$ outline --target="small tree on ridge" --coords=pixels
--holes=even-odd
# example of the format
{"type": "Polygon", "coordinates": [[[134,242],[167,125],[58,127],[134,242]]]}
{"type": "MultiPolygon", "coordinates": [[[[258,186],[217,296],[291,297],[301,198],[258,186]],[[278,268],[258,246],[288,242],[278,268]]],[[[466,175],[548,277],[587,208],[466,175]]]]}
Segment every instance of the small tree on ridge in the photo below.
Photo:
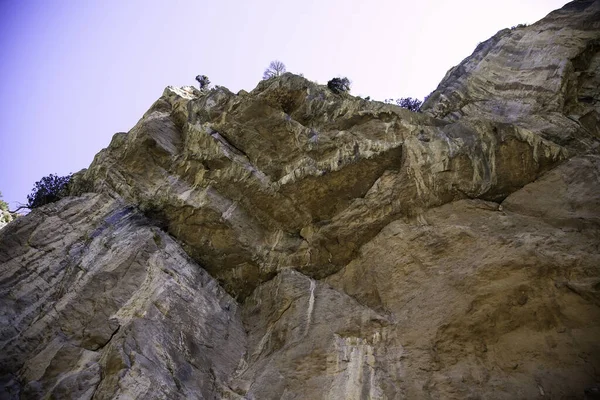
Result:
{"type": "Polygon", "coordinates": [[[280,76],[284,73],[286,72],[286,68],[284,64],[280,61],[276,60],[272,61],[271,61],[267,69],[265,69],[263,76],[263,80],[266,80],[271,78],[280,76]]]}

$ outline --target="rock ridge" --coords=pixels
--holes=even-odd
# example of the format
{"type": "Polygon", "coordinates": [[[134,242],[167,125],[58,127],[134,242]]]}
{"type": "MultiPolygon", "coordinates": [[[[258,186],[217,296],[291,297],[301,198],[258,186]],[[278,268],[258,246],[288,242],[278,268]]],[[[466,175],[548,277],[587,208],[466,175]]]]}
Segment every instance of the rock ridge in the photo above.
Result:
{"type": "Polygon", "coordinates": [[[394,218],[417,216],[426,209],[464,198],[478,198],[498,202],[568,157],[568,149],[540,136],[536,131],[506,123],[474,118],[448,122],[377,102],[370,102],[347,95],[339,96],[301,77],[286,74],[279,78],[261,82],[253,92],[236,95],[221,87],[204,93],[192,88],[169,88],[127,135],[117,134],[108,148],[100,152],[82,178],[94,182],[96,190],[124,199],[160,216],[168,232],[184,243],[186,251],[222,283],[233,295],[245,297],[258,285],[283,269],[294,268],[316,278],[321,278],[337,271],[355,256],[360,246],[394,218]]]}
{"type": "Polygon", "coordinates": [[[10,399],[42,398],[227,399],[446,399],[583,398],[598,389],[600,365],[600,130],[598,102],[600,90],[600,1],[573,1],[533,25],[500,31],[448,73],[417,114],[389,104],[331,93],[326,87],[290,73],[260,82],[254,90],[235,94],[223,87],[200,91],[192,87],[168,87],[129,133],[116,133],[108,147],[99,152],[88,169],[73,176],[73,196],[39,208],[7,225],[0,232],[0,397],[10,399]]]}

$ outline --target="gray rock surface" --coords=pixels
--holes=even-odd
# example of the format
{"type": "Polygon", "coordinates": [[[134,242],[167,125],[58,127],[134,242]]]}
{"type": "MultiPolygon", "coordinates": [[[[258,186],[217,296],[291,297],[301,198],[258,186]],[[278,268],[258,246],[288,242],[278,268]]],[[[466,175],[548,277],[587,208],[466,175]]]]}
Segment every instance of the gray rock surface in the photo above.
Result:
{"type": "MultiPolygon", "coordinates": [[[[600,306],[599,196],[589,196],[599,191],[600,158],[596,156],[571,160],[536,182],[509,196],[501,205],[477,200],[463,200],[427,211],[418,219],[393,221],[361,250],[361,255],[325,281],[377,311],[391,314],[395,322],[382,337],[394,339],[380,343],[381,351],[389,353],[400,343],[403,353],[401,361],[394,365],[404,371],[396,383],[404,389],[408,398],[538,398],[542,392],[550,398],[581,398],[584,388],[597,382],[600,365],[600,306]],[[572,204],[565,210],[555,209],[557,204],[572,204]]],[[[385,371],[394,367],[383,362],[379,367],[385,371]]]]}
{"type": "Polygon", "coordinates": [[[109,147],[99,154],[81,179],[93,182],[96,189],[136,204],[155,216],[171,234],[184,243],[186,251],[222,283],[229,292],[243,300],[258,285],[284,269],[293,268],[315,278],[321,278],[337,271],[354,258],[358,249],[394,218],[416,215],[429,208],[464,198],[477,198],[499,201],[569,156],[567,149],[524,127],[480,119],[447,122],[407,111],[399,107],[331,93],[327,88],[288,73],[279,78],[261,82],[252,93],[236,95],[219,87],[207,93],[190,88],[167,88],[164,94],[128,134],[116,134],[109,147]]]}
{"type": "MultiPolygon", "coordinates": [[[[376,354],[384,327],[391,325],[388,317],[362,305],[347,295],[297,272],[288,270],[281,273],[274,279],[260,286],[246,301],[243,308],[243,315],[248,331],[248,351],[243,367],[232,384],[249,399],[277,398],[281,399],[304,398],[342,398],[349,399],[372,398],[383,398],[386,389],[392,395],[396,377],[389,371],[380,369],[377,361],[381,358],[388,359],[384,353],[376,354]]],[[[390,349],[399,362],[400,354],[390,349]]]]}
{"type": "Polygon", "coordinates": [[[234,94],[222,86],[206,91],[169,87],[129,133],[118,133],[87,169],[74,176],[73,195],[92,189],[99,194],[86,194],[43,207],[0,230],[0,385],[6,398],[69,398],[380,399],[448,399],[583,398],[600,380],[600,108],[600,1],[581,0],[570,3],[531,26],[501,31],[448,73],[418,114],[390,105],[332,93],[327,88],[291,74],[263,81],[253,91],[234,94]]]}
{"type": "Polygon", "coordinates": [[[457,120],[466,117],[476,117],[528,127],[544,138],[572,149],[583,151],[590,147],[598,148],[600,112],[600,101],[598,88],[600,83],[600,2],[592,0],[579,0],[571,2],[530,26],[502,30],[488,40],[479,44],[472,55],[450,70],[434,92],[429,97],[422,108],[427,114],[448,120],[457,120]]]}
{"type": "Polygon", "coordinates": [[[2,398],[75,398],[80,399],[129,398],[219,398],[228,390],[225,383],[234,371],[245,349],[245,335],[238,306],[205,271],[192,261],[168,235],[149,224],[145,218],[131,207],[102,195],[89,195],[78,198],[69,198],[33,211],[0,231],[0,292],[1,296],[0,311],[1,324],[0,381],[4,387],[2,398]]]}

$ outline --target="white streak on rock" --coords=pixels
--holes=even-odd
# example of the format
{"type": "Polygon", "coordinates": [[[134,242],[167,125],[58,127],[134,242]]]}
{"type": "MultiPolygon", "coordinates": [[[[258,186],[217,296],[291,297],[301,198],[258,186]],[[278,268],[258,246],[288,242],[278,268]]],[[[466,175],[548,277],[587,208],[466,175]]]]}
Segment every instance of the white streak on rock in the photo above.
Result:
{"type": "Polygon", "coordinates": [[[314,291],[316,287],[316,282],[312,279],[310,279],[310,294],[308,307],[307,312],[307,322],[305,330],[305,336],[307,335],[309,331],[312,318],[312,314],[314,309],[314,304],[315,300],[314,291]]]}

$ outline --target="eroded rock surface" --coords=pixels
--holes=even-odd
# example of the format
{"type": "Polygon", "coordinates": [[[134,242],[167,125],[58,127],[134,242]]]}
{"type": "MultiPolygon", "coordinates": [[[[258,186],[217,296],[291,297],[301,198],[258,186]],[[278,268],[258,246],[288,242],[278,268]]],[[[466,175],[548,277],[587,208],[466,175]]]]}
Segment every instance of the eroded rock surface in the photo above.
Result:
{"type": "Polygon", "coordinates": [[[569,156],[565,148],[524,127],[480,119],[461,120],[449,123],[378,102],[370,102],[347,95],[339,96],[301,77],[287,74],[280,78],[261,82],[253,92],[236,95],[220,87],[206,93],[191,88],[169,88],[128,134],[117,134],[109,147],[98,155],[82,179],[93,182],[96,189],[137,204],[161,221],[169,232],[184,243],[186,251],[224,284],[228,291],[242,299],[259,284],[284,269],[293,268],[315,278],[321,278],[337,271],[354,258],[359,248],[396,217],[416,215],[429,208],[464,198],[477,198],[499,201],[569,156]]]}
{"type": "Polygon", "coordinates": [[[130,132],[116,134],[87,170],[75,175],[73,194],[90,188],[99,193],[75,197],[42,208],[0,230],[1,381],[8,398],[95,398],[360,399],[448,399],[581,398],[600,382],[600,233],[599,80],[600,1],[575,1],[531,26],[500,31],[446,76],[418,114],[394,106],[330,92],[327,88],[291,74],[261,82],[254,91],[234,94],[219,86],[209,91],[169,87],[130,132]]]}
{"type": "MultiPolygon", "coordinates": [[[[243,312],[249,334],[248,338],[249,348],[244,367],[238,373],[232,385],[239,388],[246,398],[279,398],[283,399],[300,398],[382,398],[386,390],[391,394],[395,379],[391,371],[379,369],[377,363],[380,358],[389,358],[385,354],[376,352],[385,326],[390,324],[388,317],[362,305],[347,295],[295,271],[284,271],[271,281],[260,286],[245,302],[243,312]]],[[[401,353],[391,351],[399,362],[401,353]]]]}
{"type": "Polygon", "coordinates": [[[585,152],[589,147],[598,148],[600,105],[599,91],[600,81],[600,2],[591,0],[572,1],[531,26],[502,30],[488,40],[479,44],[472,55],[450,70],[434,92],[429,97],[422,108],[427,114],[448,120],[455,120],[474,116],[528,127],[535,130],[538,135],[570,148],[585,152]]]}
{"type": "MultiPolygon", "coordinates": [[[[538,398],[542,392],[550,398],[582,397],[583,389],[597,382],[600,363],[600,344],[596,338],[600,336],[600,277],[599,186],[600,159],[596,156],[569,161],[538,181],[509,196],[501,205],[477,200],[463,200],[430,210],[415,220],[398,220],[390,224],[362,249],[361,255],[338,273],[328,278],[327,282],[377,311],[391,313],[396,321],[384,336],[399,340],[404,350],[402,384],[409,398],[538,398]],[[555,209],[556,203],[571,204],[566,210],[555,209]]],[[[381,344],[382,351],[394,347],[395,342],[381,344]]],[[[381,367],[384,371],[391,367],[382,362],[381,367]]]]}
{"type": "Polygon", "coordinates": [[[218,398],[228,389],[224,384],[235,369],[245,349],[245,338],[238,306],[207,273],[191,260],[167,234],[149,224],[145,218],[131,207],[102,195],[87,195],[80,198],[72,198],[38,209],[14,222],[0,232],[0,291],[1,295],[0,372],[3,389],[2,398],[76,398],[80,399],[131,398],[218,398]]]}

